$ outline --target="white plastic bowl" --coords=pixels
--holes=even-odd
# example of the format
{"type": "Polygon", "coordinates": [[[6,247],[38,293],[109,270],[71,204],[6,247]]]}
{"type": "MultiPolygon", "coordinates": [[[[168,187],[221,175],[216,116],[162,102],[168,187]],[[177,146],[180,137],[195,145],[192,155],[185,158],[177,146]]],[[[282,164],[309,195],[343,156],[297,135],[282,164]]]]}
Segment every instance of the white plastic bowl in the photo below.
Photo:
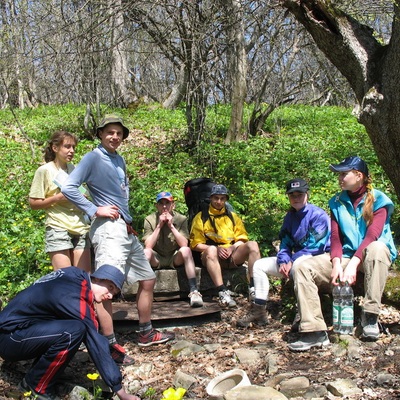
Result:
{"type": "Polygon", "coordinates": [[[246,372],[240,369],[234,369],[221,374],[216,377],[210,381],[206,388],[207,394],[213,399],[218,399],[223,400],[225,393],[234,388],[241,386],[247,386],[251,385],[251,384],[247,375],[246,372]]]}

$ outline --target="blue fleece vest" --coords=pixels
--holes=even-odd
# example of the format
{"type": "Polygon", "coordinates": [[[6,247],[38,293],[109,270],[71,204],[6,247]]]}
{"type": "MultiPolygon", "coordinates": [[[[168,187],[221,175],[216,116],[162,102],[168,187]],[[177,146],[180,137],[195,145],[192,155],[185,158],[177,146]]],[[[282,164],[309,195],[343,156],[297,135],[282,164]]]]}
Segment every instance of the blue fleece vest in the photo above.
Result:
{"type": "MultiPolygon", "coordinates": [[[[329,200],[329,206],[339,226],[343,239],[343,256],[346,258],[351,258],[365,237],[367,229],[366,223],[362,215],[362,211],[366,195],[361,200],[356,209],[354,208],[347,191],[342,191],[329,200]]],[[[386,244],[390,251],[392,261],[394,261],[397,255],[397,251],[393,241],[390,225],[390,218],[394,210],[393,202],[383,193],[373,188],[373,195],[375,200],[373,206],[373,212],[383,207],[387,207],[387,217],[381,234],[378,240],[386,244]]]]}

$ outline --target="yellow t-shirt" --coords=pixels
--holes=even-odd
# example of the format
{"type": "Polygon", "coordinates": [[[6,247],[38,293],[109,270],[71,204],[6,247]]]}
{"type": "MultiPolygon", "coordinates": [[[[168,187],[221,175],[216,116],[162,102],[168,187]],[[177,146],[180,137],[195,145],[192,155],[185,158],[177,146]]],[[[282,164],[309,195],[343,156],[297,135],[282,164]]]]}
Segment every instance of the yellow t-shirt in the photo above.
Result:
{"type": "MultiPolygon", "coordinates": [[[[54,204],[45,210],[46,216],[45,225],[54,229],[65,230],[74,235],[82,235],[87,233],[89,229],[89,225],[85,222],[84,213],[69,201],[65,200],[54,204]]],[[[44,199],[60,193],[60,188],[54,182],[56,179],[61,182],[64,174],[63,171],[58,169],[54,162],[48,162],[37,169],[32,182],[29,194],[30,198],[44,199]]],[[[67,173],[71,173],[74,167],[71,163],[67,165],[68,170],[67,173]]]]}

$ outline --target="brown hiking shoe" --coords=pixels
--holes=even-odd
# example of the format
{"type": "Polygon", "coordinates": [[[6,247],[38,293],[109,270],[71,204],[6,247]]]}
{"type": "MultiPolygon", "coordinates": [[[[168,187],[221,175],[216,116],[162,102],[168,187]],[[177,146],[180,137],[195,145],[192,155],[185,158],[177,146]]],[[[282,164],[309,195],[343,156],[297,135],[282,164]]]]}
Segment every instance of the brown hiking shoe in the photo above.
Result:
{"type": "Polygon", "coordinates": [[[252,323],[263,326],[268,324],[268,317],[266,309],[264,305],[260,305],[253,303],[251,303],[250,309],[245,317],[237,321],[236,325],[238,326],[236,327],[242,327],[246,328],[252,323]]]}

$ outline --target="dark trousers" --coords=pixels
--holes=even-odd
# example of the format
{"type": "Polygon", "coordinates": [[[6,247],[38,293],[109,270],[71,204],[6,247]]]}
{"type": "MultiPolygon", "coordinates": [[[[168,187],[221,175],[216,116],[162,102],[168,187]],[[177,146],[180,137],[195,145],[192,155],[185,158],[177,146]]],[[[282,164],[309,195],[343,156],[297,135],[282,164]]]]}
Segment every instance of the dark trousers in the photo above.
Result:
{"type": "Polygon", "coordinates": [[[11,361],[16,361],[34,359],[32,366],[25,376],[25,379],[29,386],[37,392],[42,394],[54,392],[57,379],[62,373],[79,348],[86,335],[86,328],[83,322],[76,320],[57,320],[47,321],[43,320],[35,324],[24,329],[17,330],[11,333],[0,333],[0,355],[4,360],[11,361]]]}

